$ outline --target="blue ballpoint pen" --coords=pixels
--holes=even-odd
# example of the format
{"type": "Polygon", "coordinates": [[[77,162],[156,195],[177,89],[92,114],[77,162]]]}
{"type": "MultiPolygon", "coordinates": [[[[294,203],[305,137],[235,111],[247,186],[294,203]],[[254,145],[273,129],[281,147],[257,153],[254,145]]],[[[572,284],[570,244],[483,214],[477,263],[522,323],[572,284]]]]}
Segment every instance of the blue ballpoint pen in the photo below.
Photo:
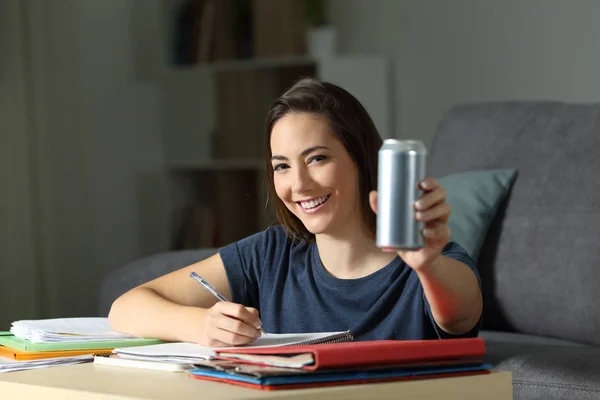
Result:
{"type": "MultiPolygon", "coordinates": [[[[221,294],[207,281],[196,273],[192,271],[190,274],[190,278],[191,277],[211,293],[218,299],[221,301],[230,301],[221,294]]],[[[260,332],[264,334],[266,333],[262,328],[259,328],[260,332]]]]}

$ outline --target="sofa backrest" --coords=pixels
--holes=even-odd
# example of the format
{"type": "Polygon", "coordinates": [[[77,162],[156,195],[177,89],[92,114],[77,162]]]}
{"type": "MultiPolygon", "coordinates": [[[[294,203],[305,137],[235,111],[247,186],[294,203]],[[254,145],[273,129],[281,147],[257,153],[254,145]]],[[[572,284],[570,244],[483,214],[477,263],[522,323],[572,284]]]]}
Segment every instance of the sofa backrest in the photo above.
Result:
{"type": "Polygon", "coordinates": [[[583,342],[600,344],[600,302],[595,295],[600,287],[600,104],[573,104],[557,102],[495,102],[458,105],[447,112],[440,122],[429,152],[429,176],[440,176],[470,170],[513,167],[518,169],[518,175],[511,192],[486,237],[478,263],[484,286],[484,328],[543,335],[583,342]]]}

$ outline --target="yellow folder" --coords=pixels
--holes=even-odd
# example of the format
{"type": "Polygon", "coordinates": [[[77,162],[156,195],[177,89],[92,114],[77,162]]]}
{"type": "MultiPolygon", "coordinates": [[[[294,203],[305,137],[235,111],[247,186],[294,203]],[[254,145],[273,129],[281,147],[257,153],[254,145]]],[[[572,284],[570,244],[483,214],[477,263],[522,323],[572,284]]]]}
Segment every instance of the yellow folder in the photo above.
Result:
{"type": "Polygon", "coordinates": [[[0,345],[0,357],[2,357],[18,361],[27,360],[32,360],[49,358],[75,356],[90,354],[110,354],[112,350],[107,348],[99,349],[72,350],[56,351],[26,352],[0,345]]]}

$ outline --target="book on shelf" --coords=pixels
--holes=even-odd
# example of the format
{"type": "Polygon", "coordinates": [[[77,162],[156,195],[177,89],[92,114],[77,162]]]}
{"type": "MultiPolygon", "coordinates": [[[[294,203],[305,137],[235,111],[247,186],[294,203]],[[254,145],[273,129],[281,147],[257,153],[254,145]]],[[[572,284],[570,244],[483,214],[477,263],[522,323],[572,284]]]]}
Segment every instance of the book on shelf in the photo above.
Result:
{"type": "Polygon", "coordinates": [[[173,250],[208,248],[214,248],[218,246],[220,242],[219,237],[219,225],[215,209],[201,202],[195,201],[191,201],[185,205],[181,209],[176,233],[173,245],[173,250]]]}

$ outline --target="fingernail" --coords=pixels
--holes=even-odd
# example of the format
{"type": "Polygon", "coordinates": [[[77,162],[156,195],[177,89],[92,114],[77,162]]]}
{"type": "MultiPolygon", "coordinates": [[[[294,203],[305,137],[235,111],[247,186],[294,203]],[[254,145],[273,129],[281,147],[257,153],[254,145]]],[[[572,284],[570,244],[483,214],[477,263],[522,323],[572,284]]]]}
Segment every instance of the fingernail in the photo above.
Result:
{"type": "Polygon", "coordinates": [[[255,320],[253,324],[256,329],[260,329],[262,325],[262,322],[259,320],[255,320]]]}
{"type": "Polygon", "coordinates": [[[415,217],[417,220],[421,220],[423,217],[423,213],[419,212],[417,212],[415,213],[415,217]]]}
{"type": "Polygon", "coordinates": [[[423,232],[424,235],[429,237],[432,236],[433,236],[433,231],[430,229],[424,229],[423,232]]]}
{"type": "Polygon", "coordinates": [[[420,184],[420,185],[422,189],[426,189],[430,186],[429,185],[427,181],[422,181],[420,184]]]}
{"type": "Polygon", "coordinates": [[[423,206],[424,205],[422,201],[420,200],[419,200],[415,202],[415,205],[417,209],[421,209],[423,206]]]}

